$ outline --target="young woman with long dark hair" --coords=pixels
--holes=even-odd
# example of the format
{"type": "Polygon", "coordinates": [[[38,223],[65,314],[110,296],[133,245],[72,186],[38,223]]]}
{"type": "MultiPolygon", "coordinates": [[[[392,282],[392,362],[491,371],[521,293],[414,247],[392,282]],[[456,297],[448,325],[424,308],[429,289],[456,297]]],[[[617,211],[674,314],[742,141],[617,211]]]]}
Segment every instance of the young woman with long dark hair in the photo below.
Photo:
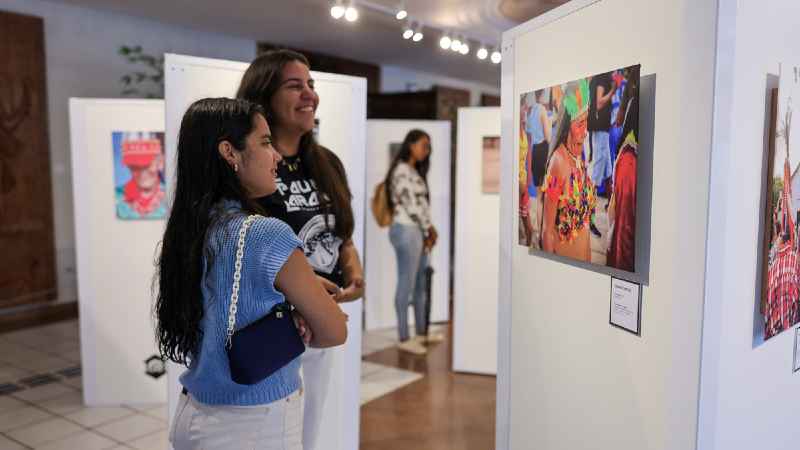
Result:
{"type": "MultiPolygon", "coordinates": [[[[425,336],[425,296],[426,270],[428,266],[428,253],[436,242],[437,234],[430,220],[429,199],[427,176],[430,164],[431,143],[429,135],[422,130],[414,129],[407,134],[397,155],[390,166],[385,179],[389,200],[389,207],[394,211],[389,233],[391,242],[396,251],[398,266],[398,283],[395,295],[395,304],[398,320],[399,350],[420,355],[427,353],[427,349],[423,344],[425,336]],[[414,309],[416,334],[413,339],[409,338],[408,325],[408,309],[410,299],[414,309]]],[[[428,342],[440,342],[444,337],[438,333],[429,333],[428,342]]]]}
{"type": "MultiPolygon", "coordinates": [[[[225,349],[240,229],[249,215],[266,213],[255,200],[276,190],[276,168],[281,159],[271,145],[269,128],[259,105],[243,101],[220,98],[199,100],[189,107],[182,120],[178,141],[175,193],[157,264],[155,317],[158,346],[163,356],[188,367],[180,378],[184,388],[169,438],[175,449],[208,448],[302,448],[300,440],[302,395],[299,357],[256,384],[243,386],[232,381],[225,349]]],[[[293,231],[279,219],[261,217],[254,220],[247,231],[241,262],[235,329],[240,329],[264,316],[278,304],[288,300],[305,319],[298,324],[304,341],[315,348],[344,344],[347,333],[344,315],[318,282],[293,231]]],[[[280,346],[282,342],[264,342],[265,346],[280,346]]]]}
{"type": "MultiPolygon", "coordinates": [[[[245,73],[237,93],[237,98],[257,103],[263,106],[273,139],[273,145],[282,158],[277,170],[277,191],[273,194],[259,199],[260,204],[273,216],[289,224],[304,245],[306,255],[320,282],[337,302],[353,301],[363,296],[365,287],[359,256],[351,238],[354,228],[354,218],[351,206],[351,195],[343,165],[335,154],[315,141],[313,133],[315,112],[319,101],[310,72],[308,61],[302,54],[288,50],[277,50],[255,58],[245,73]]],[[[304,353],[302,359],[305,390],[303,445],[305,450],[314,450],[332,366],[332,352],[325,350],[312,350],[304,353]]]]}

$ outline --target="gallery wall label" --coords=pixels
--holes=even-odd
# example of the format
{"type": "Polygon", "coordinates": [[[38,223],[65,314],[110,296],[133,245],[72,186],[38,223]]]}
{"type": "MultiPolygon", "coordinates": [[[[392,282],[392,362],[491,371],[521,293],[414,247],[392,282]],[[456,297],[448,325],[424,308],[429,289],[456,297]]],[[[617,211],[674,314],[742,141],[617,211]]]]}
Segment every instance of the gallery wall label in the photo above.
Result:
{"type": "Polygon", "coordinates": [[[636,335],[641,336],[641,284],[632,282],[611,276],[610,309],[610,316],[609,323],[613,326],[617,327],[636,335]]]}

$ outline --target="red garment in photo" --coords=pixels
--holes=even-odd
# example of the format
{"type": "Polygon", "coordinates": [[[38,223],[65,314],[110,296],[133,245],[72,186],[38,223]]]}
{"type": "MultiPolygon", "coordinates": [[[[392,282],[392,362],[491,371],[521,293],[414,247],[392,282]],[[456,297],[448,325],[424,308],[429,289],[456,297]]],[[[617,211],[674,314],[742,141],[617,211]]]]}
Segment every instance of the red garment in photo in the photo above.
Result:
{"type": "Polygon", "coordinates": [[[797,303],[800,296],[800,279],[798,273],[800,269],[797,253],[793,249],[789,242],[782,245],[778,250],[775,260],[769,270],[768,275],[768,288],[766,309],[765,340],[789,328],[797,322],[797,303]]]}
{"type": "Polygon", "coordinates": [[[636,208],[635,202],[636,194],[637,149],[630,143],[626,143],[621,149],[614,171],[615,176],[614,180],[613,193],[615,200],[615,221],[613,225],[614,229],[607,252],[606,266],[634,272],[635,240],[636,208]]]}

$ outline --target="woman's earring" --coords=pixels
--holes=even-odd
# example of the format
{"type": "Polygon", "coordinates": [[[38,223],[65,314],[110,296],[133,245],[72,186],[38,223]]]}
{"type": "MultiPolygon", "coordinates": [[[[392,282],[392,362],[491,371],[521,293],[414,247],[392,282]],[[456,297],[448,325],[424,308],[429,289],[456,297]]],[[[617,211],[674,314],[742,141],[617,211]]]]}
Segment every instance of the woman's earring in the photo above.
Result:
{"type": "Polygon", "coordinates": [[[238,172],[238,163],[236,163],[235,162],[234,167],[235,172],[238,172]]]}

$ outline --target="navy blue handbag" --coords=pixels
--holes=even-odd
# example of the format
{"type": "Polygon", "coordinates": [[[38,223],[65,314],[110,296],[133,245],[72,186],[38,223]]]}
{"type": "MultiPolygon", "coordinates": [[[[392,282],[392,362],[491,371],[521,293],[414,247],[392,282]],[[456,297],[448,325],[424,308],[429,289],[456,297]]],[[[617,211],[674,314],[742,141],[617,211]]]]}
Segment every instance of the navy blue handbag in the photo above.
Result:
{"type": "Polygon", "coordinates": [[[252,221],[261,216],[253,215],[245,220],[239,233],[237,257],[230,311],[227,342],[225,346],[228,357],[231,380],[238,384],[249,385],[257,383],[275,372],[305,352],[305,346],[294,323],[289,303],[280,303],[265,316],[253,323],[237,331],[233,331],[237,307],[239,284],[241,276],[241,263],[246,232],[252,221]]]}

